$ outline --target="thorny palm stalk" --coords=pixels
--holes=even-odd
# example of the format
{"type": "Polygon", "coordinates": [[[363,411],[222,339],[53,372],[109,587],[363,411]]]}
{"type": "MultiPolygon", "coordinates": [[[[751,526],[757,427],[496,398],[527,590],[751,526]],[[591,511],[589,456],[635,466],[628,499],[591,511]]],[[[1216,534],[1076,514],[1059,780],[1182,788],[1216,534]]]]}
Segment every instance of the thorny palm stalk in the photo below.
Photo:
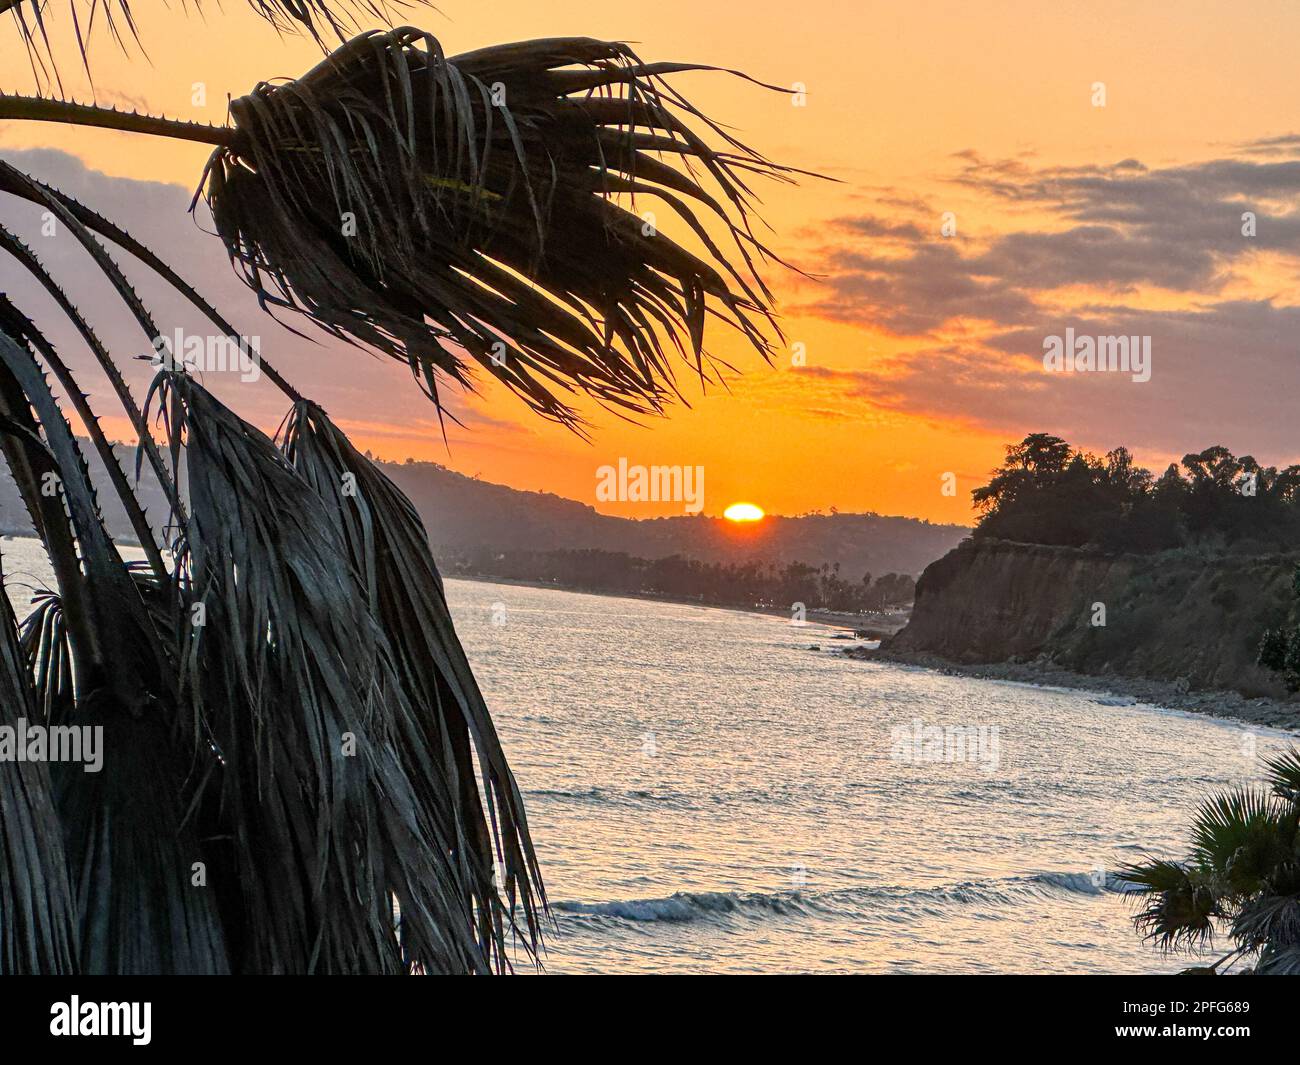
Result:
{"type": "MultiPolygon", "coordinates": [[[[453,626],[424,530],[409,500],[270,365],[261,368],[294,404],[278,444],[235,415],[182,371],[161,369],[142,410],[109,352],[35,251],[0,226],[0,252],[49,293],[108,379],[140,442],[139,457],[166,492],[170,538],[158,534],[49,332],[0,296],[0,447],[51,560],[59,592],[42,596],[22,627],[0,609],[0,689],[5,717],[104,727],[106,759],[100,775],[65,766],[0,777],[0,972],[481,972],[509,968],[512,942],[534,956],[546,902],[520,794],[453,626]],[[79,445],[45,374],[72,400],[148,555],[144,565],[127,565],[107,532],[79,445]],[[193,863],[204,863],[209,889],[191,887],[193,863]]],[[[705,319],[727,321],[767,355],[770,298],[754,267],[768,254],[749,229],[749,176],[790,174],[724,134],[665,82],[682,64],[644,64],[622,44],[570,38],[509,44],[448,59],[430,35],[407,28],[358,36],[298,81],[259,87],[232,106],[233,127],[206,127],[55,101],[0,96],[0,118],[53,119],[214,143],[205,177],[207,199],[230,256],[265,307],[299,310],[332,335],[405,361],[436,403],[440,376],[468,385],[472,359],[547,417],[578,424],[559,392],[580,390],[627,412],[656,411],[676,393],[669,354],[677,350],[706,378],[705,319]],[[615,199],[651,196],[692,230],[703,251],[692,254],[615,199]],[[740,262],[733,265],[692,210],[692,201],[717,217],[740,262]],[[724,138],[725,149],[711,148],[694,126],[724,138]]],[[[225,336],[235,331],[154,253],[92,209],[0,161],[0,192],[48,210],[81,245],[150,341],[163,334],[107,249],[116,246],[186,298],[225,336]]],[[[324,12],[321,0],[253,0],[266,11],[324,12]]]]}

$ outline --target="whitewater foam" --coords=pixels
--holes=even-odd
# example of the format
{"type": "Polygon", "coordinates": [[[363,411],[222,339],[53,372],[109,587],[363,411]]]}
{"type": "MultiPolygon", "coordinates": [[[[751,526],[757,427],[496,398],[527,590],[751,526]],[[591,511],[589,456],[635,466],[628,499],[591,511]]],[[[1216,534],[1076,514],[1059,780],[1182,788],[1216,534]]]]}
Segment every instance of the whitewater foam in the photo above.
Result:
{"type": "Polygon", "coordinates": [[[869,908],[873,902],[889,902],[894,907],[912,904],[923,906],[1011,906],[1027,897],[1054,894],[1098,895],[1124,892],[1124,885],[1108,874],[1099,884],[1096,873],[1048,872],[1028,876],[915,888],[892,886],[867,886],[823,892],[786,891],[769,893],[724,891],[702,892],[677,892],[667,897],[596,902],[560,901],[551,905],[560,916],[572,918],[601,918],[640,923],[682,923],[698,921],[800,917],[818,914],[850,916],[869,908]]]}

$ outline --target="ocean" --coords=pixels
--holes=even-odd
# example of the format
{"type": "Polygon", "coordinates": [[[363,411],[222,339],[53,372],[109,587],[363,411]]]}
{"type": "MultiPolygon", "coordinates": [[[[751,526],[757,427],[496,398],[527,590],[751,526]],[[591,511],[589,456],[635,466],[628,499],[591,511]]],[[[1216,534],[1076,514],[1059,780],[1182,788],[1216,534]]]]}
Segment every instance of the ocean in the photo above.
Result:
{"type": "MultiPolygon", "coordinates": [[[[446,585],[456,622],[524,794],[552,909],[543,968],[548,973],[702,972],[1145,973],[1173,971],[1189,963],[1186,956],[1166,957],[1142,942],[1130,923],[1135,907],[1114,879],[1114,869],[1147,853],[1181,858],[1194,805],[1210,790],[1262,779],[1262,758],[1288,744],[1288,734],[1139,704],[1107,695],[943,675],[917,668],[845,658],[835,629],[751,613],[452,579],[446,585]]],[[[0,544],[13,598],[50,579],[37,542],[11,539],[0,544]]]]}
{"type": "Polygon", "coordinates": [[[1287,745],[1288,734],[1138,704],[1111,696],[944,675],[922,669],[846,658],[834,629],[750,613],[477,582],[449,581],[448,593],[463,641],[484,689],[525,797],[555,918],[544,968],[553,973],[683,972],[1152,973],[1185,968],[1187,957],[1162,957],[1133,931],[1134,900],[1118,889],[1113,870],[1146,854],[1182,857],[1194,806],[1209,790],[1262,779],[1261,758],[1287,745]]]}

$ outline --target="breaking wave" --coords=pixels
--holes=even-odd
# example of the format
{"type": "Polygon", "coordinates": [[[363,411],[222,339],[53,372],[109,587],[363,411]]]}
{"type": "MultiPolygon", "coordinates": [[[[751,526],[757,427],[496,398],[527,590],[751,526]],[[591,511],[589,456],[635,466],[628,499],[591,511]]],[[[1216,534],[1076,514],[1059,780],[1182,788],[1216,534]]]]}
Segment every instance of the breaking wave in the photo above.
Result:
{"type": "Polygon", "coordinates": [[[1108,874],[1104,879],[1093,873],[1053,872],[1021,877],[969,882],[927,888],[861,887],[819,892],[788,891],[768,893],[732,892],[677,892],[667,897],[599,902],[561,901],[552,903],[553,910],[563,919],[647,923],[657,922],[678,923],[834,915],[849,916],[872,908],[873,903],[887,903],[891,912],[899,917],[956,906],[1009,905],[1035,897],[1123,893],[1124,885],[1108,874]]]}

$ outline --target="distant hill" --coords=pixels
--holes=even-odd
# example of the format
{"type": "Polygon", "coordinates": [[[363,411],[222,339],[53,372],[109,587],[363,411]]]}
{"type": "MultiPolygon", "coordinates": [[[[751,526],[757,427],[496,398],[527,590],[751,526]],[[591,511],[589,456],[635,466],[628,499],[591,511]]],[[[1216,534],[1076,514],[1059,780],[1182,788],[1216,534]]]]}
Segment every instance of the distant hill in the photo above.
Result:
{"type": "Polygon", "coordinates": [[[916,575],[970,534],[968,527],[870,513],[769,517],[750,526],[697,515],[647,519],[633,519],[602,515],[589,505],[548,493],[522,491],[470,478],[432,463],[405,463],[382,463],[383,470],[411,499],[424,519],[434,549],[458,551],[488,547],[502,551],[547,551],[590,548],[654,560],[676,555],[712,562],[733,562],[750,558],[774,562],[839,563],[843,574],[857,580],[867,571],[877,576],[891,572],[916,575]]]}
{"type": "MultiPolygon", "coordinates": [[[[111,486],[104,466],[90,441],[84,438],[77,439],[91,473],[91,478],[110,533],[114,538],[135,543],[134,531],[125,512],[111,486]]],[[[31,535],[34,531],[29,516],[6,463],[0,458],[0,533],[11,535],[31,535]]],[[[167,520],[169,510],[164,493],[146,462],[143,467],[141,478],[142,488],[138,495],[147,516],[157,529],[167,520]]],[[[133,445],[113,444],[120,465],[134,481],[136,451],[133,445]]]]}
{"type": "MultiPolygon", "coordinates": [[[[957,544],[971,530],[959,525],[938,525],[916,519],[869,514],[843,514],[771,517],[748,527],[715,518],[688,516],[637,520],[599,514],[589,505],[548,493],[523,491],[471,478],[430,462],[380,463],[385,473],[409,496],[424,520],[436,557],[470,551],[548,551],[586,548],[621,553],[652,560],[677,555],[709,562],[735,562],[753,558],[777,563],[804,562],[815,566],[840,564],[842,576],[857,580],[867,571],[878,576],[892,572],[916,575],[957,544]]],[[[11,477],[0,462],[0,532],[31,533],[31,525],[11,477]]],[[[130,540],[131,528],[111,492],[101,488],[100,495],[113,536],[130,540]]],[[[167,509],[156,484],[144,493],[147,513],[155,521],[163,520],[167,509]]],[[[92,448],[85,449],[95,483],[106,486],[108,480],[92,448]]],[[[129,473],[134,471],[134,449],[119,446],[118,456],[129,473]]]]}

